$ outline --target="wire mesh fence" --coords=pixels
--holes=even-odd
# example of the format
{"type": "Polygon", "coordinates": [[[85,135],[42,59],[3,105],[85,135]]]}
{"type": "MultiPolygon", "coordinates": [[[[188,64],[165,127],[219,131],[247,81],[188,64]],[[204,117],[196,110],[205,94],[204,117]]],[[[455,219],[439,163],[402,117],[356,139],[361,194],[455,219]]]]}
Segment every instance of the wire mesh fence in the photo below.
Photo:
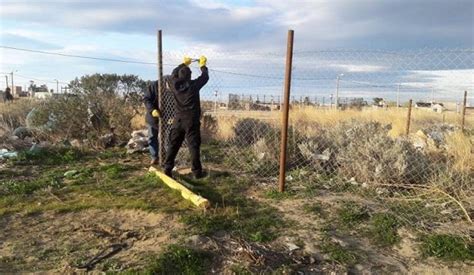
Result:
{"type": "MultiPolygon", "coordinates": [[[[461,225],[454,228],[468,234],[474,207],[473,131],[474,117],[471,109],[467,107],[464,133],[460,129],[463,93],[472,90],[474,83],[473,77],[474,55],[473,50],[428,50],[398,52],[345,50],[294,52],[287,150],[287,182],[290,188],[319,188],[350,193],[368,199],[383,209],[399,217],[401,221],[421,229],[440,227],[447,222],[461,225]],[[413,99],[413,106],[408,136],[406,127],[409,99],[413,99]]],[[[203,147],[212,146],[203,157],[204,165],[209,167],[220,165],[236,173],[247,173],[260,180],[276,183],[279,170],[282,96],[284,73],[285,53],[227,52],[189,50],[185,52],[164,51],[165,72],[178,65],[184,55],[195,57],[207,55],[210,74],[209,83],[201,90],[203,147]]],[[[193,78],[200,74],[199,68],[192,64],[193,78]]],[[[181,163],[186,162],[186,150],[181,150],[181,163]]],[[[471,96],[466,102],[470,106],[471,96]]]]}

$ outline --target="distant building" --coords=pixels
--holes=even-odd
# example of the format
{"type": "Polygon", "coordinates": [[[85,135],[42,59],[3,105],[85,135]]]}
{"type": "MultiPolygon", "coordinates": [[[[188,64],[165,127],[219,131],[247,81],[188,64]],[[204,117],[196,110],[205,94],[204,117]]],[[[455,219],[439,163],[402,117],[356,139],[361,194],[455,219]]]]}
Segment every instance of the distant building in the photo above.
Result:
{"type": "Polygon", "coordinates": [[[425,108],[426,109],[430,109],[432,104],[433,103],[425,102],[416,102],[415,104],[415,108],[421,109],[425,108]]]}
{"type": "Polygon", "coordinates": [[[13,90],[13,93],[12,94],[17,97],[20,97],[25,96],[23,92],[22,86],[15,86],[13,90]]]}
{"type": "Polygon", "coordinates": [[[434,111],[438,113],[441,113],[445,111],[446,109],[442,103],[434,103],[431,108],[433,112],[434,111]]]}
{"type": "Polygon", "coordinates": [[[416,102],[415,104],[415,108],[425,110],[430,110],[436,112],[441,113],[447,109],[445,108],[443,103],[438,103],[432,102],[434,103],[424,102],[416,102]]]}

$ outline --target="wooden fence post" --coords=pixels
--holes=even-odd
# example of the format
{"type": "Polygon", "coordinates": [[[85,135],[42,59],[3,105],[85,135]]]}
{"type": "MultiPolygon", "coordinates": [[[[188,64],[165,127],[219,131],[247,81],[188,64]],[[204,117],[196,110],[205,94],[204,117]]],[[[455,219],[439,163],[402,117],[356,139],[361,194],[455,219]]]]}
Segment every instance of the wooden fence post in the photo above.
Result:
{"type": "Polygon", "coordinates": [[[280,153],[279,184],[279,191],[284,193],[285,187],[286,168],[287,148],[288,129],[289,111],[289,105],[291,82],[293,50],[294,30],[289,30],[288,33],[287,45],[286,66],[285,74],[284,93],[284,101],[282,113],[281,143],[280,153]]]}

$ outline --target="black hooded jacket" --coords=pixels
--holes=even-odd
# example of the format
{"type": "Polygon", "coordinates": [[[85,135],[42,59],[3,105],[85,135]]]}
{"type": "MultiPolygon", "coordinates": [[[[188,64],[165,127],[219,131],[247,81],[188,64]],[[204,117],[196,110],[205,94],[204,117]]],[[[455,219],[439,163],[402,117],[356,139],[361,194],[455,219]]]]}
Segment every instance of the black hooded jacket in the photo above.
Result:
{"type": "Polygon", "coordinates": [[[199,91],[209,81],[208,69],[206,66],[201,67],[201,75],[197,79],[193,80],[190,79],[191,73],[189,68],[185,64],[181,64],[173,70],[170,81],[171,90],[175,99],[176,117],[179,118],[199,118],[201,114],[200,99],[199,91]]]}

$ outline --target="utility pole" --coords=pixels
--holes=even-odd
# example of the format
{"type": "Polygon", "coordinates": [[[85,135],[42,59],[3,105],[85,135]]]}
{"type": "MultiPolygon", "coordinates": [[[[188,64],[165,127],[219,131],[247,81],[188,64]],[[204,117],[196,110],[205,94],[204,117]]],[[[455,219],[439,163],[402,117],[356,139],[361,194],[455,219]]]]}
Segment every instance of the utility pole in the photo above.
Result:
{"type": "Polygon", "coordinates": [[[53,79],[56,81],[56,93],[60,94],[59,93],[59,81],[57,79],[53,79]]]}
{"type": "Polygon", "coordinates": [[[217,103],[218,91],[216,90],[214,94],[215,95],[214,106],[214,113],[218,112],[217,111],[217,103]]]}
{"type": "Polygon", "coordinates": [[[399,82],[397,90],[397,108],[399,108],[400,104],[400,96],[399,98],[400,92],[400,88],[401,84],[399,82]]]}
{"type": "Polygon", "coordinates": [[[14,97],[16,90],[15,92],[14,81],[14,73],[13,71],[9,74],[11,74],[11,93],[14,97]]]}
{"type": "Polygon", "coordinates": [[[337,76],[336,91],[336,97],[335,101],[336,111],[339,107],[339,88],[340,76],[341,78],[344,74],[343,75],[342,73],[337,76]]]}
{"type": "Polygon", "coordinates": [[[6,83],[6,88],[8,88],[8,75],[5,75],[6,83]]]}

